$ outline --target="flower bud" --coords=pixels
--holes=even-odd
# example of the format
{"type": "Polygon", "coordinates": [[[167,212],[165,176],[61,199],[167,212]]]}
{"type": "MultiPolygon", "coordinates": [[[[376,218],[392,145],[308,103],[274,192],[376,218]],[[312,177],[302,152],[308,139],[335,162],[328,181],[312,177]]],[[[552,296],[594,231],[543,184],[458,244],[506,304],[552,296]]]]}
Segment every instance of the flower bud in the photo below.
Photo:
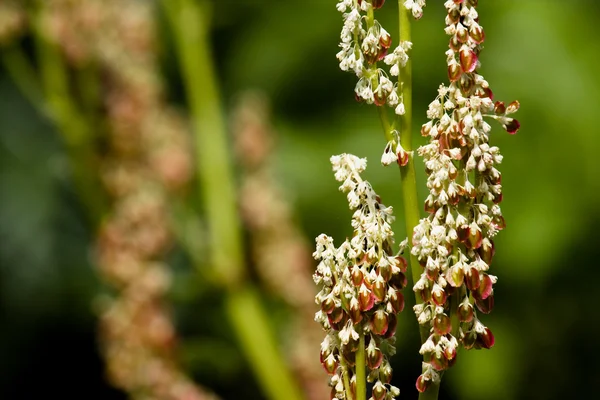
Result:
{"type": "Polygon", "coordinates": [[[425,392],[427,388],[428,388],[430,384],[430,380],[425,378],[423,374],[421,374],[418,378],[416,382],[416,389],[421,393],[425,392]]]}
{"type": "Polygon", "coordinates": [[[372,398],[375,400],[383,400],[385,397],[387,393],[387,389],[385,387],[381,382],[382,381],[377,381],[372,390],[372,398]]]}
{"type": "Polygon", "coordinates": [[[478,25],[475,25],[470,28],[470,36],[473,41],[478,44],[482,43],[485,39],[485,35],[484,31],[482,27],[478,25]]]}
{"type": "Polygon", "coordinates": [[[481,280],[481,283],[477,291],[478,291],[479,297],[483,300],[487,299],[491,294],[493,290],[493,284],[492,280],[489,275],[484,273],[481,280]]]}
{"type": "Polygon", "coordinates": [[[495,253],[495,247],[494,243],[490,238],[489,242],[484,241],[482,245],[479,249],[478,251],[481,258],[488,266],[491,265],[493,257],[495,253]]]}
{"type": "Polygon", "coordinates": [[[379,348],[375,347],[372,348],[369,346],[366,351],[366,360],[368,367],[372,370],[379,368],[383,360],[383,354],[379,348]]]}
{"type": "Polygon", "coordinates": [[[387,339],[391,338],[395,334],[397,327],[397,318],[396,314],[390,313],[392,314],[388,314],[388,327],[387,331],[383,334],[383,338],[387,339]]]}
{"type": "Polygon", "coordinates": [[[335,306],[335,302],[332,296],[328,296],[322,301],[321,305],[321,309],[324,313],[329,314],[334,310],[335,306]]]}
{"type": "Polygon", "coordinates": [[[433,320],[433,326],[435,333],[442,336],[450,333],[452,329],[451,320],[446,314],[437,314],[433,320]]]}
{"type": "Polygon", "coordinates": [[[479,298],[475,298],[475,304],[480,311],[485,314],[489,314],[492,310],[494,306],[494,296],[490,294],[487,298],[483,299],[479,298]]]}
{"type": "Polygon", "coordinates": [[[467,270],[467,272],[465,276],[465,282],[468,289],[472,291],[476,290],[479,287],[480,283],[480,277],[479,272],[474,268],[472,267],[467,270]]]}
{"type": "Polygon", "coordinates": [[[403,311],[405,303],[403,294],[397,290],[391,289],[389,293],[389,296],[388,303],[392,309],[395,313],[399,313],[403,311]]]}
{"type": "Polygon", "coordinates": [[[438,285],[436,289],[432,291],[431,296],[432,300],[435,304],[439,306],[443,306],[445,304],[447,297],[447,293],[439,286],[438,285]]]}
{"type": "Polygon", "coordinates": [[[454,287],[458,287],[462,286],[464,279],[464,270],[459,265],[455,265],[448,270],[446,275],[446,279],[450,285],[454,287]]]}
{"type": "Polygon", "coordinates": [[[368,311],[373,307],[375,299],[371,291],[366,287],[364,282],[359,291],[358,297],[360,308],[363,311],[368,311]]]}
{"type": "Polygon", "coordinates": [[[460,304],[458,308],[458,313],[459,321],[462,322],[471,322],[473,318],[474,315],[473,306],[469,303],[465,301],[460,304]]]}
{"type": "Polygon", "coordinates": [[[363,273],[359,266],[358,265],[354,265],[351,272],[351,278],[352,282],[355,287],[360,287],[363,282],[363,273]]]}
{"type": "Polygon", "coordinates": [[[335,372],[337,368],[338,364],[336,357],[331,352],[327,357],[323,358],[323,353],[321,353],[321,363],[325,370],[329,375],[333,375],[335,372]]]}
{"type": "Polygon", "coordinates": [[[489,349],[495,344],[495,340],[494,336],[489,328],[486,327],[483,333],[478,336],[478,341],[481,346],[487,349],[489,349]]]}
{"type": "Polygon", "coordinates": [[[459,79],[462,72],[461,67],[458,63],[453,63],[448,66],[448,75],[451,82],[455,82],[459,79]]]}
{"type": "Polygon", "coordinates": [[[374,334],[378,335],[382,335],[386,333],[388,329],[389,318],[387,313],[381,309],[378,309],[373,315],[371,319],[371,330],[374,334]]]}
{"type": "Polygon", "coordinates": [[[459,53],[460,64],[463,71],[469,73],[474,71],[477,65],[478,58],[475,52],[474,52],[468,48],[463,47],[459,53]]]}

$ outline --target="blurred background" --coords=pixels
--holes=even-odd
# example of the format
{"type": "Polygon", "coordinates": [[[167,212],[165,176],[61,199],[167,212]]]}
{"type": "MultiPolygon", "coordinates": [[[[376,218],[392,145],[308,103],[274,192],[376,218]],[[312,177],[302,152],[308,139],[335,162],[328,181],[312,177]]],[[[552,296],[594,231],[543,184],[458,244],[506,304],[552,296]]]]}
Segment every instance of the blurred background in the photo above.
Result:
{"type": "MultiPolygon", "coordinates": [[[[132,378],[118,371],[121,361],[110,349],[119,332],[110,316],[136,276],[109,269],[113,247],[124,248],[109,228],[120,224],[120,205],[131,187],[112,175],[114,165],[146,169],[135,178],[157,176],[159,219],[174,221],[162,244],[135,260],[149,265],[163,259],[158,275],[171,277],[148,285],[152,313],[167,329],[168,351],[155,356],[167,360],[168,371],[183,371],[199,385],[225,399],[271,399],[258,380],[226,314],[227,296],[205,268],[203,209],[195,189],[198,179],[185,155],[191,148],[189,86],[169,9],[153,1],[87,2],[96,6],[79,16],[78,1],[14,2],[3,0],[0,4],[0,316],[0,398],[126,399],[124,388],[132,378]],[[140,135],[120,142],[117,134],[142,126],[140,135]],[[171,135],[164,146],[160,132],[171,135]],[[109,383],[122,382],[119,390],[109,383]]],[[[498,275],[495,312],[482,318],[497,337],[493,350],[462,352],[458,363],[444,377],[440,399],[554,399],[591,397],[600,381],[600,372],[594,351],[600,314],[596,309],[600,263],[600,243],[593,227],[599,222],[600,169],[597,152],[600,147],[597,118],[600,95],[598,22],[600,3],[590,0],[480,1],[480,21],[486,32],[481,71],[500,101],[520,100],[521,130],[513,137],[495,125],[490,139],[503,153],[504,214],[508,227],[497,236],[493,274],[498,275]]],[[[329,156],[347,151],[370,160],[366,175],[385,202],[402,211],[398,171],[378,163],[385,143],[375,108],[354,101],[354,75],[341,72],[335,58],[342,21],[333,1],[317,0],[216,0],[201,7],[204,20],[210,22],[209,41],[221,99],[216,98],[227,124],[229,149],[237,149],[234,165],[242,218],[247,280],[255,289],[286,360],[297,372],[307,397],[317,398],[327,378],[318,365],[318,348],[299,348],[302,315],[311,314],[312,287],[301,286],[310,279],[312,239],[323,232],[340,240],[351,234],[349,209],[330,171],[329,156]],[[286,298],[285,278],[268,278],[281,264],[296,268],[298,298],[286,298]]],[[[413,25],[414,105],[416,127],[425,122],[425,111],[439,84],[446,81],[443,1],[429,1],[423,18],[413,25]]],[[[408,306],[397,326],[398,355],[393,358],[394,378],[403,399],[417,399],[414,382],[420,371],[416,324],[408,306]]],[[[397,42],[396,2],[388,1],[377,17],[397,42]]],[[[422,165],[417,159],[420,199],[426,198],[422,165]]],[[[405,236],[402,223],[397,223],[397,243],[405,236]]],[[[155,325],[144,320],[137,329],[152,330],[155,325]]],[[[170,378],[192,384],[174,372],[170,378]]],[[[424,139],[415,131],[416,145],[424,139]]]]}

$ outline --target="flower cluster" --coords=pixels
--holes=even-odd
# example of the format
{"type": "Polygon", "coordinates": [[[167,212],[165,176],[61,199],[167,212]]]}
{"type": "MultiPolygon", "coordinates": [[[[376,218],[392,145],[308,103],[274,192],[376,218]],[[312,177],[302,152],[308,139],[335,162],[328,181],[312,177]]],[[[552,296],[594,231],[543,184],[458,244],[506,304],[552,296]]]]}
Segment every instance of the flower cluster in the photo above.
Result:
{"type": "Polygon", "coordinates": [[[374,17],[373,11],[383,6],[385,0],[341,0],[337,5],[337,10],[343,13],[344,23],[341,34],[340,50],[337,54],[341,70],[346,71],[353,71],[359,79],[355,88],[355,92],[357,100],[380,106],[387,104],[395,109],[396,114],[400,115],[404,114],[404,106],[399,88],[397,83],[393,83],[389,76],[398,76],[401,68],[405,66],[408,60],[407,52],[413,45],[409,42],[402,42],[388,55],[392,42],[391,36],[374,17]],[[390,67],[389,74],[377,66],[377,61],[382,61],[390,67]]]}
{"type": "Polygon", "coordinates": [[[323,287],[316,297],[316,302],[321,306],[315,318],[328,333],[321,345],[321,361],[327,372],[331,375],[332,395],[340,399],[347,399],[346,393],[356,391],[356,367],[366,367],[357,365],[357,353],[364,351],[369,372],[367,381],[374,382],[372,399],[392,399],[399,394],[399,390],[391,384],[391,367],[384,353],[393,356],[397,315],[404,308],[404,298],[400,291],[406,284],[406,259],[392,254],[393,236],[390,224],[393,220],[392,208],[383,205],[369,183],[361,179],[360,174],[366,167],[366,160],[347,154],[331,157],[336,180],[342,183],[339,189],[347,194],[350,209],[355,210],[352,218],[353,236],[335,249],[332,238],[323,234],[316,238],[316,250],[313,254],[314,258],[320,261],[314,276],[315,283],[323,287]]]}
{"type": "Polygon", "coordinates": [[[103,139],[101,179],[112,203],[97,236],[97,262],[100,275],[111,288],[111,295],[106,295],[100,302],[100,340],[110,383],[126,391],[132,399],[193,400],[215,399],[199,387],[180,369],[176,359],[177,336],[166,299],[170,284],[170,267],[162,261],[172,244],[173,236],[168,209],[169,200],[186,189],[192,175],[192,162],[185,123],[179,114],[165,103],[157,66],[154,10],[152,4],[145,2],[129,2],[125,5],[117,0],[90,0],[82,3],[69,0],[55,0],[43,5],[42,26],[45,34],[58,45],[68,61],[76,68],[92,60],[101,73],[103,85],[101,93],[107,131],[103,139]]]}
{"type": "Polygon", "coordinates": [[[484,121],[484,116],[498,120],[509,133],[515,133],[520,125],[508,115],[519,109],[518,101],[506,106],[500,102],[494,103],[488,82],[476,72],[480,64],[478,58],[484,38],[483,30],[478,22],[477,0],[450,0],[445,2],[448,13],[446,20],[446,33],[451,36],[447,58],[450,87],[440,86],[437,98],[430,104],[427,114],[430,120],[422,128],[421,133],[431,141],[417,151],[424,157],[429,193],[424,206],[429,215],[414,229],[412,254],[417,257],[424,270],[414,289],[424,302],[414,307],[419,323],[430,328],[430,335],[419,351],[425,358],[422,374],[417,381],[418,391],[424,391],[431,382],[438,382],[441,372],[455,364],[458,344],[466,348],[491,348],[494,343],[494,335],[479,320],[475,309],[488,314],[494,306],[493,286],[497,278],[488,273],[495,251],[493,237],[506,226],[499,205],[502,199],[501,173],[494,167],[503,160],[498,148],[489,144],[490,125],[484,121]]]}

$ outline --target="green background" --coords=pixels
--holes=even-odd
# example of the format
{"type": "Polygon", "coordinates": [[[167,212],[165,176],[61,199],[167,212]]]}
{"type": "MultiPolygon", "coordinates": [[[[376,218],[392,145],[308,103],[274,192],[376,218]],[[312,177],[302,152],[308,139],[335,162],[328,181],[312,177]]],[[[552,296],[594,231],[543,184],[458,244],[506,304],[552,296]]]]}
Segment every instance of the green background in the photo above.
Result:
{"type": "MultiPolygon", "coordinates": [[[[502,208],[508,227],[497,236],[495,261],[491,272],[500,279],[495,287],[496,310],[482,319],[495,333],[496,344],[492,350],[461,353],[459,362],[444,377],[440,399],[538,399],[593,398],[600,380],[596,349],[600,321],[598,280],[600,276],[599,200],[600,43],[597,30],[600,19],[600,3],[595,1],[524,0],[480,1],[480,22],[487,32],[481,70],[499,101],[519,100],[521,130],[513,137],[494,124],[490,141],[501,148],[504,197],[502,208]]],[[[73,190],[63,145],[52,124],[28,103],[4,71],[0,74],[0,398],[13,399],[48,397],[101,399],[124,398],[104,383],[101,362],[95,348],[93,300],[101,288],[89,259],[94,235],[87,224],[84,209],[73,190]]],[[[299,223],[309,242],[322,231],[340,240],[350,233],[350,211],[334,180],[328,160],[331,155],[348,152],[370,159],[366,175],[385,203],[394,206],[401,221],[401,195],[397,168],[384,168],[378,162],[385,143],[375,108],[353,101],[354,75],[340,71],[335,58],[342,18],[330,0],[281,1],[214,1],[212,40],[225,110],[230,109],[235,94],[247,89],[261,89],[270,99],[278,138],[276,174],[293,203],[299,223]]],[[[180,333],[186,338],[184,360],[197,379],[226,398],[263,399],[224,319],[219,296],[185,268],[186,258],[175,250],[170,258],[177,272],[173,296],[180,333]]],[[[425,111],[439,84],[446,81],[443,1],[429,1],[423,19],[413,25],[414,115],[416,127],[425,121],[425,111]]],[[[401,316],[398,331],[399,354],[394,358],[395,380],[402,390],[401,399],[417,398],[413,385],[419,369],[418,345],[412,313],[408,310],[401,316]]],[[[162,66],[172,100],[183,104],[183,87],[172,57],[172,43],[163,36],[162,66]]],[[[396,3],[389,0],[377,18],[396,37],[396,3]]],[[[266,298],[277,325],[285,320],[286,309],[275,299],[266,298]]],[[[416,160],[421,201],[426,195],[421,161],[416,160]]],[[[405,236],[402,223],[397,224],[397,239],[405,236]]],[[[425,141],[415,132],[416,145],[425,141]]]]}

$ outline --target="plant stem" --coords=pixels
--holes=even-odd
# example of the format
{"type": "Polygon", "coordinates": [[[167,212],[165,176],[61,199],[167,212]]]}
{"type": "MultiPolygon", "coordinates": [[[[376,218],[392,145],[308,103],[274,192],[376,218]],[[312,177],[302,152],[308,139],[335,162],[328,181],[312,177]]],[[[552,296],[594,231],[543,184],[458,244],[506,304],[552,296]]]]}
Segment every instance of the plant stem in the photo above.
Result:
{"type": "MultiPolygon", "coordinates": [[[[400,69],[399,78],[399,86],[401,90],[405,111],[404,115],[399,116],[400,140],[402,147],[411,155],[406,166],[400,167],[402,192],[404,197],[404,212],[407,236],[411,239],[414,228],[418,225],[420,217],[420,209],[417,196],[416,177],[414,162],[414,156],[410,153],[413,149],[412,142],[412,59],[410,56],[405,66],[400,69]]],[[[399,37],[400,43],[406,41],[411,43],[411,17],[410,12],[404,5],[404,0],[398,0],[399,12],[399,37]]],[[[437,400],[439,390],[439,383],[432,383],[425,392],[419,394],[419,400],[437,400]]],[[[410,254],[409,266],[413,284],[419,280],[421,275],[420,266],[416,257],[410,254]]],[[[425,342],[430,334],[427,326],[419,325],[421,343],[425,342]]],[[[415,292],[415,303],[419,304],[423,302],[415,292]]]]}
{"type": "Polygon", "coordinates": [[[356,400],[367,400],[366,375],[366,363],[365,336],[362,327],[360,327],[359,338],[359,344],[356,356],[356,400]]]}
{"type": "Polygon", "coordinates": [[[210,240],[208,258],[220,282],[225,288],[227,314],[242,349],[266,395],[271,399],[299,400],[303,397],[280,353],[268,322],[268,315],[262,306],[258,292],[245,283],[245,267],[240,220],[238,213],[232,166],[225,127],[208,38],[208,20],[205,9],[206,3],[193,0],[163,0],[162,4],[173,34],[193,121],[198,176],[210,240]]]}
{"type": "MultiPolygon", "coordinates": [[[[42,90],[45,107],[42,111],[48,111],[50,117],[56,125],[64,141],[76,188],[88,209],[92,225],[98,227],[107,207],[105,194],[101,187],[99,179],[96,173],[98,169],[98,161],[94,146],[92,124],[73,102],[70,91],[67,67],[57,45],[48,38],[43,28],[43,17],[45,2],[39,1],[36,6],[33,28],[36,52],[39,60],[42,90]]],[[[26,87],[21,81],[21,87],[28,92],[34,101],[38,99],[38,90],[34,91],[33,81],[26,87]]],[[[26,64],[27,59],[23,56],[12,61],[26,64]]],[[[26,68],[23,73],[30,74],[32,69],[26,68]]],[[[21,79],[15,78],[18,85],[21,79]]]]}

